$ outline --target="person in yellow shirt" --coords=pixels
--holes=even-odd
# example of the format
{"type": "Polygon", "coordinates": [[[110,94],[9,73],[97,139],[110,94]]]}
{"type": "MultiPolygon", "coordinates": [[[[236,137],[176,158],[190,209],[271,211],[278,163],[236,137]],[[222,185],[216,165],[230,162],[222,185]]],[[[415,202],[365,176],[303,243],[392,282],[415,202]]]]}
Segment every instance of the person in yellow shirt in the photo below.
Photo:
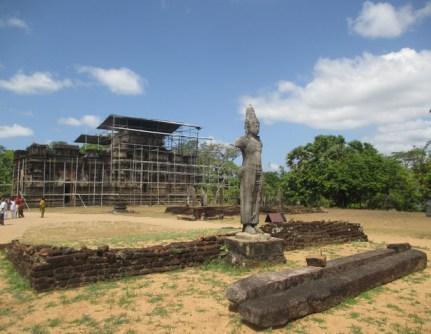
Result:
{"type": "Polygon", "coordinates": [[[42,197],[40,201],[39,206],[41,214],[41,218],[44,218],[44,215],[46,206],[46,202],[44,197],[42,197]]]}

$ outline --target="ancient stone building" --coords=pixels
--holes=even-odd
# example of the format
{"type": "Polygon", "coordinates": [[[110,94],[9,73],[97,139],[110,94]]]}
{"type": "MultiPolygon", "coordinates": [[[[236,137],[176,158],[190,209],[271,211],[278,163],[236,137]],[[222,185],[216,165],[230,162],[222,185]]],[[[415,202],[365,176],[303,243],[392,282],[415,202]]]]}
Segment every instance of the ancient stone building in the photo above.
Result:
{"type": "Polygon", "coordinates": [[[81,134],[74,142],[80,145],[58,144],[46,145],[32,144],[25,150],[15,150],[15,165],[13,173],[13,194],[21,193],[25,198],[29,206],[35,206],[43,195],[50,206],[110,205],[120,199],[132,204],[164,204],[185,203],[187,199],[187,192],[190,186],[197,188],[220,182],[219,173],[212,166],[206,165],[197,159],[200,126],[174,122],[110,115],[99,126],[100,133],[96,135],[81,134]]]}

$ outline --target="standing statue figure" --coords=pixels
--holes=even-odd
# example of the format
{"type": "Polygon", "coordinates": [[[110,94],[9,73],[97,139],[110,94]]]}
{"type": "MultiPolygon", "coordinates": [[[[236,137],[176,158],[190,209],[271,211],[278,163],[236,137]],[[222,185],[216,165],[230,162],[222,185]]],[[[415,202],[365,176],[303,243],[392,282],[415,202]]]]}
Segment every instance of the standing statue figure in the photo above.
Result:
{"type": "Polygon", "coordinates": [[[245,135],[236,140],[234,145],[240,149],[242,154],[243,160],[242,166],[239,173],[240,179],[240,202],[241,222],[243,226],[243,232],[253,233],[251,234],[262,233],[257,226],[259,222],[259,209],[262,181],[262,165],[261,160],[262,144],[260,140],[259,133],[260,124],[255,114],[255,112],[251,105],[247,107],[245,122],[245,135]]]}

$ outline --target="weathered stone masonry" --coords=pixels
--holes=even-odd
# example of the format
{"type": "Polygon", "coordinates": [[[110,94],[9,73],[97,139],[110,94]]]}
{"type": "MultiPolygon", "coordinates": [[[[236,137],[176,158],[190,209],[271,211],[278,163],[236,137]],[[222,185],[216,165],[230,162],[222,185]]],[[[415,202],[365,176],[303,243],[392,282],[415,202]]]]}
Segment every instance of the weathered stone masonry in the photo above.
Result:
{"type": "Polygon", "coordinates": [[[188,266],[196,265],[213,259],[219,256],[221,247],[223,243],[223,237],[207,237],[196,241],[171,243],[165,246],[156,246],[138,249],[109,249],[106,245],[95,250],[84,248],[79,250],[66,247],[36,246],[25,245],[15,241],[6,250],[7,256],[21,274],[29,280],[31,287],[38,291],[44,291],[58,288],[73,287],[95,282],[127,276],[140,275],[169,271],[188,266]]]}
{"type": "Polygon", "coordinates": [[[368,241],[368,237],[363,231],[361,225],[342,221],[319,221],[305,222],[292,220],[286,223],[266,224],[261,227],[263,231],[270,234],[274,237],[279,238],[284,240],[285,250],[301,249],[306,247],[337,243],[341,243],[355,241],[368,241]]]}
{"type": "MultiPolygon", "coordinates": [[[[38,291],[43,291],[62,288],[79,286],[94,282],[129,276],[169,271],[188,266],[195,266],[214,259],[220,256],[226,235],[219,235],[188,242],[177,242],[167,245],[142,248],[110,249],[106,246],[96,250],[84,248],[78,249],[41,245],[35,246],[22,244],[15,241],[5,248],[7,256],[21,274],[29,280],[31,287],[38,291]]],[[[346,242],[355,240],[366,241],[368,237],[363,233],[360,225],[343,222],[327,222],[323,221],[305,222],[292,221],[284,224],[267,224],[262,226],[263,230],[275,237],[284,239],[285,250],[289,250],[324,244],[346,242]]]]}

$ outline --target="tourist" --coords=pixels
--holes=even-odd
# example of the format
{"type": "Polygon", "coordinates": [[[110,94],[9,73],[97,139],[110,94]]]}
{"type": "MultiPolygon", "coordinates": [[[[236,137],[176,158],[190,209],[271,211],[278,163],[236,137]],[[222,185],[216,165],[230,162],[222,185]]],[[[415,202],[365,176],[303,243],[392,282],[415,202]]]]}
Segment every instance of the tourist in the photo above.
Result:
{"type": "Polygon", "coordinates": [[[7,219],[10,215],[10,218],[12,218],[11,213],[11,203],[9,198],[5,198],[6,204],[6,209],[4,218],[7,219]]]}
{"type": "Polygon", "coordinates": [[[17,217],[17,206],[15,200],[12,198],[10,198],[10,207],[11,217],[12,219],[16,219],[17,217]]]}
{"type": "Polygon", "coordinates": [[[44,215],[46,206],[46,202],[44,197],[42,197],[39,204],[39,208],[41,213],[41,218],[44,218],[44,215]]]}
{"type": "Polygon", "coordinates": [[[16,204],[18,208],[18,217],[20,218],[24,218],[24,201],[20,194],[18,195],[16,199],[16,204]]]}
{"type": "Polygon", "coordinates": [[[3,198],[1,198],[0,205],[0,225],[4,225],[4,221],[6,210],[7,205],[6,202],[3,198]]]}

